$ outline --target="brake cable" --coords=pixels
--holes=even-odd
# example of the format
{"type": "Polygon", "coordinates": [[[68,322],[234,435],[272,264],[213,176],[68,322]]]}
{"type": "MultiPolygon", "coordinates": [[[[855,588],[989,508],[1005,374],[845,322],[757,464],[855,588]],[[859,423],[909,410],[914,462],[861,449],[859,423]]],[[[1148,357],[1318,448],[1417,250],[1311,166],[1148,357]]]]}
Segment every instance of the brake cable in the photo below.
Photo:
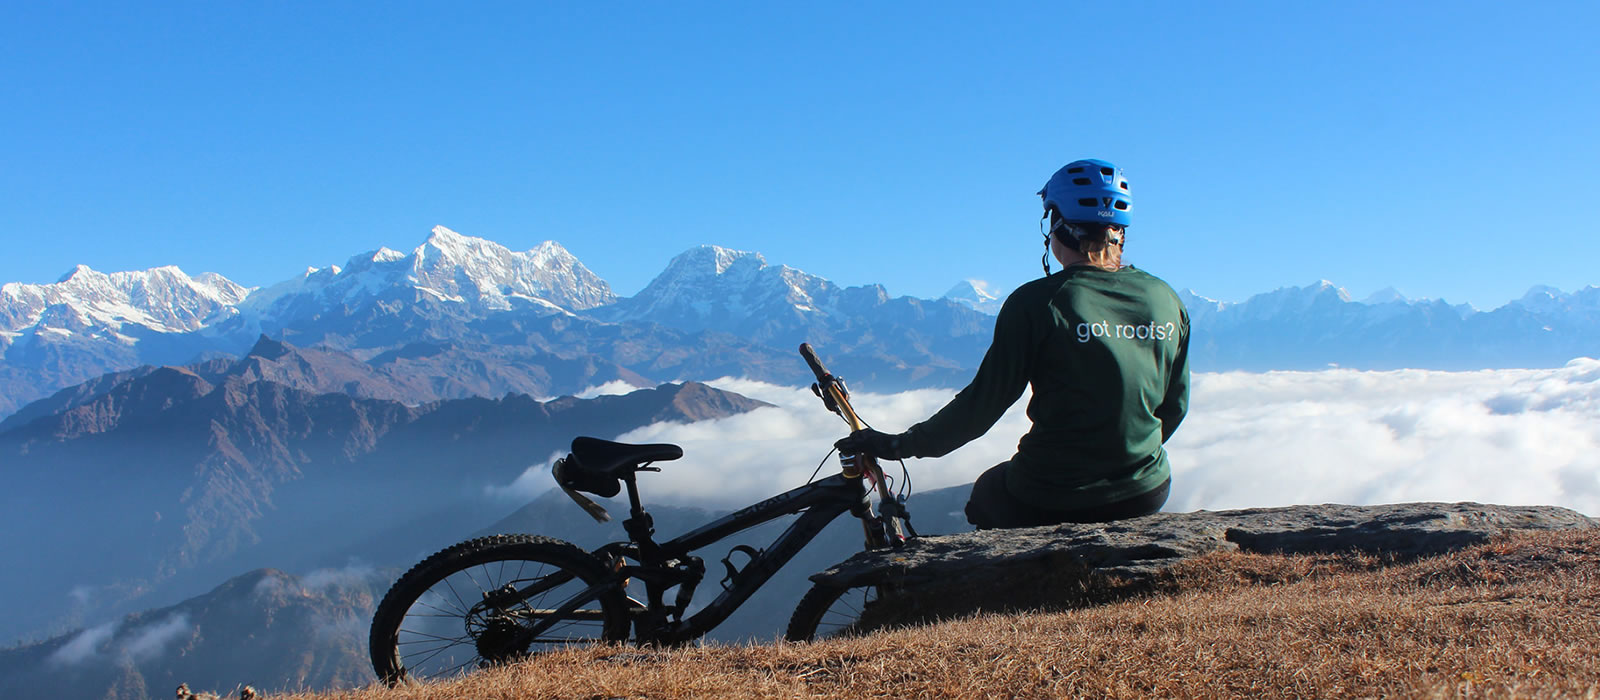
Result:
{"type": "Polygon", "coordinates": [[[807,481],[807,484],[814,482],[824,466],[829,462],[833,455],[837,452],[837,448],[832,448],[822,460],[807,481]]]}

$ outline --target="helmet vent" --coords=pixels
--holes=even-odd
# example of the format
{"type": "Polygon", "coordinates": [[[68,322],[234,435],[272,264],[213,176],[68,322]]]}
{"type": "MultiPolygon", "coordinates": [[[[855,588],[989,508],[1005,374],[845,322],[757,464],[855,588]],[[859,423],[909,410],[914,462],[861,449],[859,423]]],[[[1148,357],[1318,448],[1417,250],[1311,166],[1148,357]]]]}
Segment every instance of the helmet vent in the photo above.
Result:
{"type": "Polygon", "coordinates": [[[1090,184],[1090,180],[1087,178],[1073,178],[1073,184],[1081,186],[1090,184]]]}
{"type": "Polygon", "coordinates": [[[1100,167],[1100,173],[1106,176],[1110,176],[1114,174],[1113,168],[1107,167],[1100,167]]]}
{"type": "Polygon", "coordinates": [[[1116,209],[1125,211],[1128,210],[1128,203],[1122,200],[1118,200],[1113,204],[1116,209]]]}
{"type": "Polygon", "coordinates": [[[1074,174],[1084,172],[1085,168],[1080,166],[1080,167],[1069,168],[1068,171],[1069,174],[1074,174]]]}
{"type": "Polygon", "coordinates": [[[1090,207],[1095,207],[1098,203],[1096,199],[1091,197],[1092,198],[1080,198],[1077,203],[1081,206],[1090,207]]]}
{"type": "Polygon", "coordinates": [[[1125,191],[1129,190],[1128,184],[1126,181],[1118,182],[1119,188],[1125,191]]]}

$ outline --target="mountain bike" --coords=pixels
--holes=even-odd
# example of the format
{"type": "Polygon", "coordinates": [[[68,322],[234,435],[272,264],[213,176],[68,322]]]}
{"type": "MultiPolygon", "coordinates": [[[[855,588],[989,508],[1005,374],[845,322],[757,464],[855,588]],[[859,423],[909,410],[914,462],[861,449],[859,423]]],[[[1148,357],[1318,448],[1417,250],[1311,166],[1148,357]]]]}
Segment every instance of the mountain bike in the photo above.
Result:
{"type": "MultiPolygon", "coordinates": [[[[665,542],[656,542],[652,518],[642,505],[636,475],[661,470],[653,464],[682,458],[682,448],[669,444],[626,444],[579,436],[573,440],[570,454],[556,461],[551,470],[559,487],[599,523],[610,520],[604,508],[584,494],[613,497],[625,487],[630,508],[623,527],[629,539],[587,551],[558,539],[524,534],[499,535],[464,541],[430,556],[399,578],[376,608],[369,639],[372,662],[378,677],[390,686],[412,679],[438,678],[529,657],[536,653],[597,642],[676,645],[698,638],[719,625],[833,520],[846,513],[861,520],[867,550],[895,547],[916,536],[905,506],[907,478],[895,493],[877,460],[865,455],[839,454],[840,471],[738,510],[665,542]],[[792,514],[798,517],[763,549],[737,544],[721,561],[726,571],[721,594],[690,615],[692,599],[708,568],[695,552],[758,525],[792,514]]],[[[802,641],[853,632],[859,619],[880,600],[896,594],[889,585],[847,589],[817,583],[800,600],[788,623],[786,639],[802,641]]],[[[867,427],[850,404],[846,383],[829,372],[807,343],[799,351],[816,376],[812,391],[855,431],[867,427]]]]}

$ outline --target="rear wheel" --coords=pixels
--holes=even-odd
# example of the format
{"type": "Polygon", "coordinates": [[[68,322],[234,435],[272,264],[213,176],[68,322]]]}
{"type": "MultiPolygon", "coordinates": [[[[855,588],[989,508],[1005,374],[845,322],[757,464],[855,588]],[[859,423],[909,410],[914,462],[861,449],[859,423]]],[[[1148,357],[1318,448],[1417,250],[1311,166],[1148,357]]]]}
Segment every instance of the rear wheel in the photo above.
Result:
{"type": "Polygon", "coordinates": [[[375,611],[370,638],[372,664],[380,680],[391,686],[407,680],[446,677],[517,659],[542,651],[603,641],[625,641],[629,622],[625,597],[618,586],[581,596],[591,585],[606,581],[612,574],[597,558],[568,542],[530,535],[502,535],[466,541],[438,552],[412,568],[394,584],[375,611]],[[529,636],[537,626],[545,627],[529,636]]]}
{"type": "Polygon", "coordinates": [[[860,624],[870,609],[876,606],[886,587],[871,585],[846,588],[817,584],[802,598],[792,616],[785,636],[789,641],[806,642],[851,635],[864,631],[860,624]]]}

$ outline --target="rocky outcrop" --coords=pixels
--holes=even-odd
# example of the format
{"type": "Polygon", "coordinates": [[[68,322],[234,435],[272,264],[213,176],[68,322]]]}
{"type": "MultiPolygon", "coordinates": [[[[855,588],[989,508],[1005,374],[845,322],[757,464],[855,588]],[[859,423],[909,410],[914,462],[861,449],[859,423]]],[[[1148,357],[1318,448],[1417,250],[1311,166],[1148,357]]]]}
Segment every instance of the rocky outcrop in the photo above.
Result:
{"type": "Polygon", "coordinates": [[[1505,506],[1470,503],[1413,503],[1374,506],[1316,505],[1209,512],[1163,513],[1119,522],[989,531],[919,538],[898,549],[861,553],[812,577],[818,583],[844,587],[889,584],[915,602],[902,606],[922,617],[935,610],[943,617],[977,610],[1027,606],[1039,600],[1066,601],[1095,598],[1077,592],[1110,586],[1129,591],[1153,589],[1175,566],[1207,554],[1225,552],[1272,554],[1337,554],[1355,551],[1400,561],[1445,553],[1484,543],[1508,531],[1595,528],[1600,522],[1569,509],[1547,506],[1505,506]],[[1021,600],[1007,601],[1003,591],[1020,591],[1021,600]]]}

